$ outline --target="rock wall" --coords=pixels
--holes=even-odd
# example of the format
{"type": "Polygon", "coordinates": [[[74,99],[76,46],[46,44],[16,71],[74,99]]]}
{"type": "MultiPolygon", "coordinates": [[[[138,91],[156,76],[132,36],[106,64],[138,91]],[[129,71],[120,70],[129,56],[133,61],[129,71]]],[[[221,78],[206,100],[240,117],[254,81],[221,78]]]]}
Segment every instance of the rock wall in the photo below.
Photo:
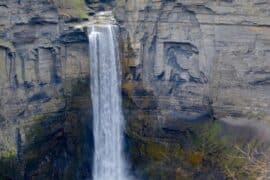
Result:
{"type": "Polygon", "coordinates": [[[91,106],[89,84],[89,73],[88,42],[86,34],[82,31],[73,29],[69,22],[80,21],[69,15],[59,16],[60,12],[64,12],[64,9],[58,9],[54,1],[46,0],[5,0],[0,2],[0,118],[0,167],[0,179],[84,179],[91,176],[91,155],[93,150],[91,130],[91,106]]]}
{"type": "MultiPolygon", "coordinates": [[[[205,130],[209,132],[217,125],[220,129],[215,140],[206,143],[209,147],[213,145],[223,146],[216,141],[220,142],[225,138],[237,144],[256,141],[269,143],[269,115],[270,95],[269,91],[270,63],[269,59],[270,41],[270,3],[265,0],[234,0],[230,1],[220,0],[197,0],[193,1],[183,0],[139,0],[135,1],[119,1],[114,13],[122,29],[123,86],[124,104],[127,122],[127,138],[130,143],[129,150],[132,154],[130,158],[135,170],[140,166],[146,172],[143,177],[152,177],[152,179],[181,179],[185,177],[189,179],[210,179],[216,177],[224,178],[229,174],[220,163],[212,161],[205,151],[211,151],[211,148],[203,150],[197,147],[194,137],[202,143],[200,138],[204,136],[204,125],[208,124],[205,130]],[[194,165],[193,158],[198,160],[194,165]],[[211,164],[204,163],[211,161],[211,164]]],[[[217,153],[222,158],[223,151],[217,153]]],[[[226,143],[226,147],[234,148],[226,143]]],[[[221,162],[225,159],[216,159],[221,162]]],[[[211,135],[205,137],[209,140],[211,135]]]]}
{"type": "Polygon", "coordinates": [[[122,78],[123,107],[126,119],[126,154],[130,161],[132,175],[141,179],[244,179],[248,176],[255,179],[254,174],[246,171],[246,167],[253,167],[247,163],[230,157],[242,155],[234,149],[236,145],[244,149],[246,145],[266,150],[269,145],[269,113],[270,95],[269,91],[270,65],[270,5],[268,0],[116,0],[88,0],[84,1],[60,0],[1,0],[0,5],[0,160],[0,179],[91,179],[91,171],[93,144],[92,134],[88,44],[87,35],[81,30],[73,27],[82,21],[95,19],[95,13],[106,10],[113,10],[121,30],[119,37],[122,63],[122,78]]]}

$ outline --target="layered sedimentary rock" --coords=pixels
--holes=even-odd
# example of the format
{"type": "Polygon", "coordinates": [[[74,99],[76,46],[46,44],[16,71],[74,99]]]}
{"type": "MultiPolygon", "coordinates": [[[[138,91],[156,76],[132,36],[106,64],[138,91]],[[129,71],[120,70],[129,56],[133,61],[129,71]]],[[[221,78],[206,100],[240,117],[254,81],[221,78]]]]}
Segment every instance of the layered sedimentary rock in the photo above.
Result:
{"type": "Polygon", "coordinates": [[[91,138],[91,126],[90,101],[89,78],[88,43],[87,35],[83,31],[71,29],[65,22],[74,21],[72,17],[59,17],[59,10],[53,2],[48,0],[34,1],[7,0],[0,2],[0,113],[0,150],[1,162],[0,179],[23,179],[50,179],[83,178],[90,177],[92,143],[91,138]]]}
{"type": "MultiPolygon", "coordinates": [[[[225,177],[224,171],[219,169],[217,174],[214,168],[209,171],[200,169],[201,159],[203,167],[207,167],[207,153],[194,145],[193,137],[203,137],[203,124],[208,120],[215,120],[212,124],[217,124],[221,129],[216,141],[221,141],[221,136],[232,135],[231,141],[246,143],[253,141],[252,138],[269,142],[268,132],[270,96],[269,91],[270,63],[269,59],[270,41],[269,37],[270,31],[270,15],[269,2],[263,0],[243,1],[239,0],[227,1],[187,1],[183,0],[163,1],[159,0],[153,1],[146,0],[142,1],[133,1],[119,2],[115,14],[122,28],[123,50],[123,91],[126,104],[125,109],[128,124],[127,129],[127,135],[131,143],[130,151],[134,150],[130,160],[138,166],[142,165],[149,175],[153,178],[170,179],[187,177],[188,178],[196,178],[225,177]],[[186,160],[190,165],[193,158],[197,159],[198,169],[190,174],[190,166],[185,164],[186,160]],[[149,165],[144,166],[140,159],[144,159],[149,165]],[[191,155],[185,152],[191,150],[191,155]],[[157,173],[155,169],[161,169],[157,173]]],[[[208,147],[217,142],[208,142],[208,147]]],[[[210,127],[209,132],[214,127],[210,127]]]]}
{"type": "Polygon", "coordinates": [[[88,15],[93,16],[99,11],[113,10],[122,32],[119,37],[121,50],[123,107],[126,120],[126,150],[133,172],[141,179],[218,179],[233,178],[232,173],[243,179],[249,175],[242,169],[243,163],[226,157],[238,155],[233,149],[233,145],[241,143],[246,144],[258,144],[257,140],[269,143],[269,113],[270,95],[269,91],[270,67],[269,57],[270,53],[270,3],[266,0],[127,0],[101,0],[74,1],[48,0],[1,0],[0,5],[0,149],[1,162],[0,178],[24,177],[31,179],[51,178],[56,179],[82,179],[91,178],[91,158],[93,147],[91,120],[91,106],[89,82],[89,61],[87,36],[82,30],[74,29],[71,24],[87,18],[87,13],[82,9],[88,7],[88,15]],[[10,171],[14,166],[16,172],[10,171]]]}
{"type": "MultiPolygon", "coordinates": [[[[157,99],[158,105],[163,110],[170,105],[185,119],[193,119],[208,112],[209,102],[214,109],[214,113],[217,118],[232,116],[236,118],[260,112],[264,114],[262,118],[269,119],[269,95],[268,91],[269,67],[269,14],[269,3],[265,1],[253,1],[249,2],[239,1],[180,1],[146,1],[134,2],[129,1],[122,7],[116,10],[116,15],[127,32],[126,41],[126,66],[129,68],[124,77],[126,81],[141,81],[146,89],[153,92],[157,99]],[[191,114],[185,117],[189,110],[191,114]],[[178,101],[173,104],[173,100],[178,101]]],[[[175,112],[172,107],[168,110],[175,112]]]]}

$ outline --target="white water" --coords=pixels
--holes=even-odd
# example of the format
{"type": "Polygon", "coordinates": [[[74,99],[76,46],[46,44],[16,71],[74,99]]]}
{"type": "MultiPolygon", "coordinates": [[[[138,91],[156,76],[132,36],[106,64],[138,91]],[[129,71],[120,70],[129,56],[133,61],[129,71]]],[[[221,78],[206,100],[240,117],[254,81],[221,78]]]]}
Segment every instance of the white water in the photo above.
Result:
{"type": "Polygon", "coordinates": [[[125,175],[125,169],[124,158],[122,154],[123,134],[123,122],[124,120],[121,105],[121,93],[120,88],[121,82],[120,75],[118,45],[116,35],[117,27],[112,25],[93,25],[88,28],[91,74],[91,90],[93,106],[93,113],[94,121],[93,126],[95,146],[93,174],[93,180],[125,180],[129,179],[125,175]]]}

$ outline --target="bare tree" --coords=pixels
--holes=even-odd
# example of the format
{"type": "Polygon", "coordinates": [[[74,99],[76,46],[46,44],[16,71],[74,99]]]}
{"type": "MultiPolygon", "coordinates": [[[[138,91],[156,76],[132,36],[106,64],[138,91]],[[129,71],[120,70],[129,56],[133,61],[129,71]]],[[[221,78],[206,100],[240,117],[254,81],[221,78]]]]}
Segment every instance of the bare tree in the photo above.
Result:
{"type": "MultiPolygon", "coordinates": [[[[236,150],[239,152],[239,156],[233,158],[243,159],[246,163],[244,165],[243,170],[250,178],[258,180],[269,180],[270,178],[270,158],[269,153],[267,153],[261,150],[260,151],[258,147],[254,147],[248,144],[244,151],[244,149],[239,147],[240,146],[235,146],[236,150]]],[[[237,178],[237,172],[234,172],[228,168],[226,168],[227,172],[231,179],[236,180],[237,178]]]]}

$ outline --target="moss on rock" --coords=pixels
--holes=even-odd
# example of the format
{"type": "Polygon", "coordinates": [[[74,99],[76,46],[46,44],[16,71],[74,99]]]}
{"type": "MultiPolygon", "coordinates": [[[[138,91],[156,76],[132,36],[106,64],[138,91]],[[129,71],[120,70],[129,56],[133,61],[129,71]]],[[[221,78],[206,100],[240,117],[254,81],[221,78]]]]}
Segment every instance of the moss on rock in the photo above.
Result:
{"type": "Polygon", "coordinates": [[[88,17],[85,5],[84,0],[53,0],[54,3],[58,9],[59,13],[61,16],[75,18],[84,19],[88,17]]]}
{"type": "Polygon", "coordinates": [[[167,149],[165,145],[163,144],[151,142],[145,144],[145,150],[146,156],[147,156],[152,159],[155,160],[159,161],[163,159],[165,157],[167,153],[167,149]]]}

